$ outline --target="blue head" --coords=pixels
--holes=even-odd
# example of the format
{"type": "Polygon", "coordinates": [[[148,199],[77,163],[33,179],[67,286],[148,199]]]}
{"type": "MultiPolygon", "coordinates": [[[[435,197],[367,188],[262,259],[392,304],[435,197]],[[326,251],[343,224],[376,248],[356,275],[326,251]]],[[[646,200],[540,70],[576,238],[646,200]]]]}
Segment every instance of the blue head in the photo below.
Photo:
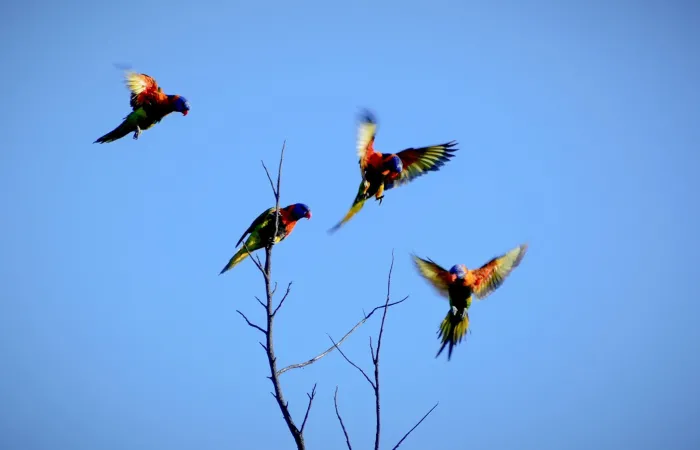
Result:
{"type": "Polygon", "coordinates": [[[187,115],[190,109],[190,106],[186,98],[175,94],[173,102],[172,103],[175,111],[182,113],[184,117],[187,115]]]}
{"type": "Polygon", "coordinates": [[[403,169],[403,165],[401,159],[396,155],[392,155],[386,162],[386,169],[390,170],[393,172],[400,173],[403,169]]]}
{"type": "Polygon", "coordinates": [[[303,218],[311,219],[311,212],[308,206],[302,203],[296,203],[293,207],[291,213],[293,219],[296,220],[303,218]]]}
{"type": "Polygon", "coordinates": [[[450,273],[454,275],[459,279],[464,279],[466,276],[466,272],[467,274],[466,268],[464,265],[458,264],[459,265],[454,265],[449,271],[450,273]]]}

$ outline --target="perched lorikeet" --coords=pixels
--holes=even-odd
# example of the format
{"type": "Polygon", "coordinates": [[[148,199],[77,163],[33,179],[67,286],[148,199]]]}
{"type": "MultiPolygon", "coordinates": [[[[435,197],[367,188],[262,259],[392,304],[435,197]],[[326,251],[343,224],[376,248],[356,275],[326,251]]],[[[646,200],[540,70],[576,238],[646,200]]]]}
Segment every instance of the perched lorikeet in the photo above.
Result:
{"type": "Polygon", "coordinates": [[[125,75],[126,84],[131,92],[130,101],[132,111],[118,127],[96,140],[94,143],[105,143],[112,142],[121,138],[134,131],[133,139],[138,139],[142,131],[150,128],[159,122],[167,115],[173,112],[179,112],[186,116],[190,109],[188,101],[182,96],[165,94],[154,79],[148,75],[127,71],[125,75]]]}
{"type": "Polygon", "coordinates": [[[448,271],[431,260],[412,255],[419,273],[432,284],[441,295],[448,298],[451,308],[439,327],[438,334],[443,343],[435,357],[438,357],[448,343],[448,360],[450,360],[454,346],[460,342],[468,330],[469,324],[468,310],[471,305],[473,294],[479,299],[483,299],[497,289],[514,268],[519,265],[527,250],[527,244],[523,244],[500,256],[494,258],[478,269],[468,269],[463,264],[455,265],[448,271]]]}
{"type": "MultiPolygon", "coordinates": [[[[233,256],[223,269],[221,270],[220,275],[232,268],[247,257],[252,252],[268,245],[273,242],[272,238],[275,231],[275,207],[271,207],[263,212],[255,219],[244,233],[236,244],[236,246],[240,245],[246,235],[250,234],[245,243],[233,256]]],[[[280,209],[279,218],[278,231],[274,241],[275,245],[289,236],[299,220],[303,218],[311,219],[311,211],[307,205],[300,203],[296,203],[280,209]]]]}
{"type": "Polygon", "coordinates": [[[405,149],[396,153],[381,153],[373,149],[377,126],[377,122],[370,111],[365,110],[362,115],[357,137],[357,151],[362,179],[358,191],[349,211],[339,223],[329,230],[330,233],[337,231],[341,226],[352,218],[364,205],[365,201],[374,196],[381,206],[385,191],[407,183],[422,175],[432,171],[437,171],[454,156],[456,141],[427,147],[405,149]]]}

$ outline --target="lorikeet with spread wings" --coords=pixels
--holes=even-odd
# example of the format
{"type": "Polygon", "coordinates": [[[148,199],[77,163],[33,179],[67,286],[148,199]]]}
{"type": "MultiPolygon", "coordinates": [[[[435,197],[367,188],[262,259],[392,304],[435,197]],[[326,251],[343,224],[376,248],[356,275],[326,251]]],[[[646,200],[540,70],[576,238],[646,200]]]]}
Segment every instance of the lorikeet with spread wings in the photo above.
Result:
{"type": "Polygon", "coordinates": [[[438,357],[448,343],[448,360],[450,360],[454,346],[460,342],[468,330],[469,324],[468,310],[471,305],[473,294],[479,299],[483,299],[500,287],[503,282],[513,269],[519,265],[527,250],[528,244],[523,244],[500,256],[494,258],[478,269],[469,269],[461,264],[455,265],[448,271],[431,260],[412,255],[419,273],[435,287],[439,294],[448,298],[451,308],[439,327],[438,334],[443,343],[435,357],[438,357]]]}
{"type": "Polygon", "coordinates": [[[108,143],[119,139],[134,131],[133,139],[138,139],[142,131],[150,128],[159,122],[167,115],[173,112],[179,112],[186,116],[190,109],[188,101],[182,96],[165,94],[154,78],[144,74],[127,71],[125,75],[126,84],[131,92],[130,100],[131,112],[118,127],[96,140],[94,143],[108,143]]]}
{"type": "MultiPolygon", "coordinates": [[[[263,212],[255,219],[244,233],[236,244],[236,246],[240,245],[247,234],[250,234],[245,243],[234,255],[221,271],[220,275],[232,268],[247,257],[252,252],[268,245],[273,242],[273,236],[275,232],[275,207],[271,207],[263,212]]],[[[311,219],[312,214],[308,206],[301,203],[296,203],[280,209],[277,235],[274,239],[274,245],[280,242],[290,235],[299,220],[303,218],[311,219]]]]}
{"type": "Polygon", "coordinates": [[[374,196],[381,206],[385,191],[407,183],[422,175],[432,171],[437,171],[454,156],[456,141],[427,147],[405,149],[396,153],[382,153],[375,150],[374,145],[377,123],[372,113],[366,110],[362,114],[357,137],[357,151],[362,179],[356,196],[350,209],[346,215],[339,223],[329,230],[330,233],[337,231],[341,226],[352,218],[364,205],[365,201],[374,196]]]}

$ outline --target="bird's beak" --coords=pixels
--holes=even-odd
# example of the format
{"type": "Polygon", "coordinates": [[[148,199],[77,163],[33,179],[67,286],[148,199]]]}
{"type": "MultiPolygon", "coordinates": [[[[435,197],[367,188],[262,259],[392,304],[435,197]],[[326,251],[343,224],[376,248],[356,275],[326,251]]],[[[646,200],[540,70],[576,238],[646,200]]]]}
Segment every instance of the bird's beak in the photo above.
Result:
{"type": "Polygon", "coordinates": [[[185,116],[188,114],[189,110],[186,110],[182,112],[182,115],[185,116]]]}
{"type": "Polygon", "coordinates": [[[310,211],[308,211],[305,217],[308,219],[311,219],[312,215],[310,211]]]}

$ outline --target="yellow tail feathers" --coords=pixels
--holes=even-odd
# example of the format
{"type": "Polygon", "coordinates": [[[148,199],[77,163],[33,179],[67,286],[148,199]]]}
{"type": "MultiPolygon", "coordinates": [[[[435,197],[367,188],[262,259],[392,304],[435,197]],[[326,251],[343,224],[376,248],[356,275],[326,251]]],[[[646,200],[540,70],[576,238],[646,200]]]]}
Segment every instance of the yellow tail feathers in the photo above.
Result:
{"type": "Polygon", "coordinates": [[[221,271],[219,275],[220,275],[229,270],[249,256],[249,254],[244,246],[237,251],[227,264],[221,271]]]}
{"type": "Polygon", "coordinates": [[[451,358],[454,346],[461,342],[468,330],[469,324],[469,317],[465,310],[463,317],[462,315],[462,311],[458,311],[456,315],[450,310],[440,325],[438,333],[439,337],[442,341],[442,345],[436,355],[436,359],[448,344],[448,362],[451,358]]]}

